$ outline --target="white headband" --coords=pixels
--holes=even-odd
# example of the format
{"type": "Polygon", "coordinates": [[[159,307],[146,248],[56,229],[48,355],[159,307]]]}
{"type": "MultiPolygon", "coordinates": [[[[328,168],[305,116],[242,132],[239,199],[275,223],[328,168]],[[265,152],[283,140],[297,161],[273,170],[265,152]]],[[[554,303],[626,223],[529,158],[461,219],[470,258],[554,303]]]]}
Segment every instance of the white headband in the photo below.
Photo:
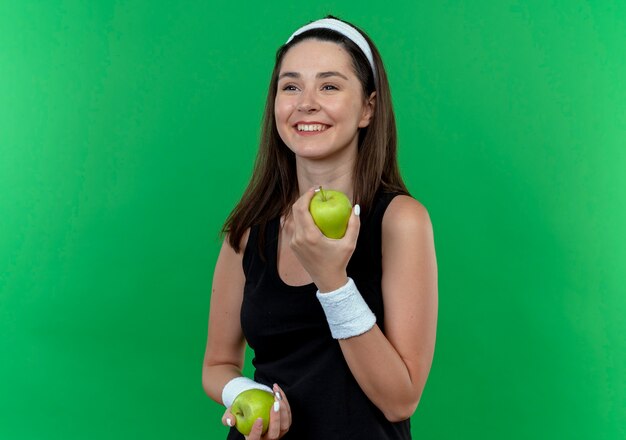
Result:
{"type": "Polygon", "coordinates": [[[295,31],[286,42],[286,45],[296,36],[308,30],[321,28],[333,30],[341,34],[349,39],[356,44],[367,58],[371,67],[375,81],[377,76],[373,55],[369,45],[361,33],[353,27],[342,21],[330,18],[326,18],[315,21],[304,26],[295,31]]]}

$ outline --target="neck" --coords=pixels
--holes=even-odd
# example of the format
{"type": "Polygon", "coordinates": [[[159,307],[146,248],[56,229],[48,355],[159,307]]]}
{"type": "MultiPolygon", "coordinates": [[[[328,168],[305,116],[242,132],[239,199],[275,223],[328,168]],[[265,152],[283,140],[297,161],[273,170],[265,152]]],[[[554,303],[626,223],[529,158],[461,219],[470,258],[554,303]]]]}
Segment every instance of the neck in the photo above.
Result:
{"type": "Polygon", "coordinates": [[[296,165],[299,191],[300,195],[312,187],[317,187],[321,186],[325,189],[330,189],[344,192],[351,201],[353,197],[353,175],[354,163],[355,157],[350,160],[346,160],[339,163],[336,160],[331,163],[323,161],[314,161],[297,158],[296,165]]]}

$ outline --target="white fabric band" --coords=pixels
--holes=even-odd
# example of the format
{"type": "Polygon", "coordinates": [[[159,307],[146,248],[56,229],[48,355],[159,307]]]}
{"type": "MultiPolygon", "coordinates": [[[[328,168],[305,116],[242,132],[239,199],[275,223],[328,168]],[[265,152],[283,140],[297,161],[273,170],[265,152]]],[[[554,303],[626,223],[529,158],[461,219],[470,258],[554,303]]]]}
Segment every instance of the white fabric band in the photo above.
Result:
{"type": "Polygon", "coordinates": [[[368,60],[372,70],[375,80],[377,76],[377,72],[375,66],[373,54],[369,45],[361,33],[356,29],[344,22],[340,20],[329,18],[324,18],[310,23],[300,28],[293,33],[287,41],[288,43],[296,36],[308,30],[321,28],[328,29],[338,32],[352,41],[359,47],[368,60]]]}
{"type": "Polygon", "coordinates": [[[347,284],[340,288],[331,292],[325,293],[316,292],[317,297],[321,304],[326,316],[333,338],[338,339],[345,339],[365,333],[373,327],[376,322],[376,318],[363,298],[357,288],[353,280],[350,277],[347,284]]]}
{"type": "Polygon", "coordinates": [[[273,394],[273,392],[271,388],[265,385],[258,383],[251,379],[241,376],[242,377],[237,377],[229,381],[224,387],[222,393],[222,400],[225,407],[230,407],[237,396],[242,392],[251,389],[258,389],[267,391],[273,394]]]}

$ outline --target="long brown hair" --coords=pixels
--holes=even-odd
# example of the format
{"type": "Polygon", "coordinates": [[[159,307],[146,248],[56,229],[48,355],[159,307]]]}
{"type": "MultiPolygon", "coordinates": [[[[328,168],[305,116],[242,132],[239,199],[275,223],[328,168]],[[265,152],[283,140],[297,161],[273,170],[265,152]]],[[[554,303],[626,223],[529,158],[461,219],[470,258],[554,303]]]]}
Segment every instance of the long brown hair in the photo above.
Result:
{"type": "Polygon", "coordinates": [[[397,162],[397,134],[389,84],[380,54],[371,40],[362,30],[348,23],[360,32],[369,44],[372,51],[377,74],[374,76],[368,60],[356,44],[339,33],[328,29],[313,29],[300,34],[278,49],[268,91],[263,120],[259,148],[251,179],[241,199],[227,219],[222,231],[228,234],[228,242],[237,252],[241,251],[241,241],[247,229],[258,224],[263,231],[269,221],[287,213],[299,195],[296,172],[295,155],[283,142],[277,131],[274,112],[274,103],[277,93],[277,83],[283,57],[291,47],[306,39],[314,39],[338,43],[350,54],[355,72],[362,86],[364,99],[376,90],[376,100],[373,117],[367,127],[360,129],[357,156],[353,174],[353,189],[354,201],[359,203],[363,214],[367,213],[378,190],[391,191],[409,194],[400,174],[397,162]]]}

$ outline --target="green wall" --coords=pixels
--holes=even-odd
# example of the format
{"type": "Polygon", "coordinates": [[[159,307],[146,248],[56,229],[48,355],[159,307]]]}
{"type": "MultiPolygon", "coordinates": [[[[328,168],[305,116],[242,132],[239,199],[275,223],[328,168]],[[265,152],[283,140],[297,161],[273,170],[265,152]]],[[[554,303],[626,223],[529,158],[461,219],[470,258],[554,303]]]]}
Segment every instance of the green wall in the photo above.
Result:
{"type": "Polygon", "coordinates": [[[254,158],[264,98],[276,48],[297,26],[332,12],[364,27],[378,44],[388,67],[399,127],[401,166],[412,191],[429,209],[434,224],[440,272],[440,310],[438,342],[432,373],[412,425],[415,439],[620,439],[626,437],[626,74],[626,3],[619,1],[501,1],[379,2],[278,2],[243,5],[237,2],[69,1],[0,1],[0,439],[193,439],[222,438],[221,408],[204,396],[200,380],[212,271],[218,249],[220,226],[246,184],[254,158]]]}

